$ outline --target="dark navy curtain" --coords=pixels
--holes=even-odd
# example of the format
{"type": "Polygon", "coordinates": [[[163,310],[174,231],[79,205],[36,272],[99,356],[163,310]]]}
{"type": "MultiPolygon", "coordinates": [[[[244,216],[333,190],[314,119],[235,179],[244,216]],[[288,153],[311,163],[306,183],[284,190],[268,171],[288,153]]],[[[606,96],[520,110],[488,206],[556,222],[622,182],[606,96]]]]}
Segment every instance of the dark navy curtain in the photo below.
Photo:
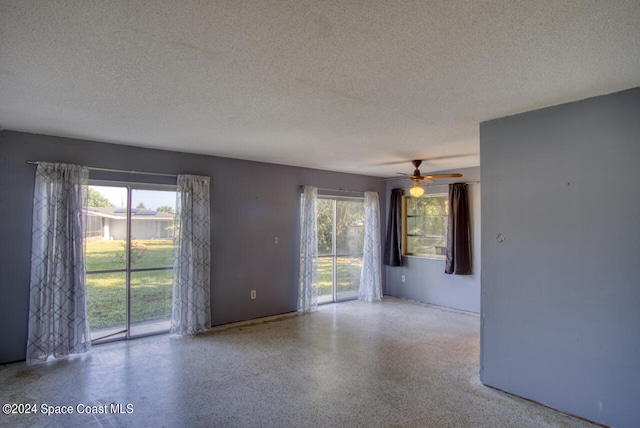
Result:
{"type": "Polygon", "coordinates": [[[383,263],[388,266],[402,266],[401,243],[401,207],[402,197],[404,193],[402,189],[393,189],[391,193],[386,239],[383,263]]]}
{"type": "Polygon", "coordinates": [[[447,240],[447,250],[445,274],[472,275],[471,245],[470,224],[467,185],[464,183],[449,184],[449,208],[447,240]]]}

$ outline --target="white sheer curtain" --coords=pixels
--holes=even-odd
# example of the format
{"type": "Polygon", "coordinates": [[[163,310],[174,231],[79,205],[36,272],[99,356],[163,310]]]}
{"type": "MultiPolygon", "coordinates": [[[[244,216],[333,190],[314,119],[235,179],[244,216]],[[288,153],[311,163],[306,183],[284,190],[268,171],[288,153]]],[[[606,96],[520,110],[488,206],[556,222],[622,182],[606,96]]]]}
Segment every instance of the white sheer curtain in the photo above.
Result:
{"type": "Polygon", "coordinates": [[[83,241],[83,189],[88,179],[88,169],[81,166],[40,162],[36,171],[33,205],[30,293],[27,352],[26,359],[28,363],[44,361],[48,358],[86,352],[90,349],[90,337],[86,306],[85,269],[85,257],[83,241]]]}
{"type": "Polygon", "coordinates": [[[209,329],[211,325],[210,294],[210,263],[211,259],[210,240],[210,178],[201,176],[189,175],[179,175],[177,182],[177,205],[176,222],[177,240],[174,253],[174,279],[173,288],[171,332],[183,335],[200,333],[209,329]]]}
{"type": "Polygon", "coordinates": [[[377,192],[365,192],[365,205],[364,238],[363,261],[360,284],[358,299],[367,302],[380,301],[382,296],[381,279],[381,254],[379,201],[377,192]]]}
{"type": "Polygon", "coordinates": [[[317,310],[318,292],[318,258],[317,235],[317,215],[316,210],[317,188],[309,186],[304,186],[301,198],[301,215],[300,262],[298,311],[305,312],[317,310]]]}

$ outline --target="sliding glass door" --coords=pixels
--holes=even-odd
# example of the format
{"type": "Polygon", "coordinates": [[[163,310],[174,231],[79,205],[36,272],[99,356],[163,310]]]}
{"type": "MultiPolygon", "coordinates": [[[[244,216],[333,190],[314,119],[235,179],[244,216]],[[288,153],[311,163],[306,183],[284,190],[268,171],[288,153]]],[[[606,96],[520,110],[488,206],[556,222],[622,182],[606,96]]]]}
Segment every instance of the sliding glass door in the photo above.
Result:
{"type": "Polygon", "coordinates": [[[110,183],[93,183],[89,186],[85,226],[87,271],[86,276],[88,316],[93,341],[122,339],[168,331],[170,325],[173,271],[174,229],[174,217],[176,197],[175,186],[150,186],[110,183]]]}
{"type": "Polygon", "coordinates": [[[319,263],[318,267],[319,279],[318,303],[326,303],[357,298],[361,272],[364,235],[364,201],[360,198],[348,198],[326,197],[320,196],[317,202],[318,245],[319,263]]]}

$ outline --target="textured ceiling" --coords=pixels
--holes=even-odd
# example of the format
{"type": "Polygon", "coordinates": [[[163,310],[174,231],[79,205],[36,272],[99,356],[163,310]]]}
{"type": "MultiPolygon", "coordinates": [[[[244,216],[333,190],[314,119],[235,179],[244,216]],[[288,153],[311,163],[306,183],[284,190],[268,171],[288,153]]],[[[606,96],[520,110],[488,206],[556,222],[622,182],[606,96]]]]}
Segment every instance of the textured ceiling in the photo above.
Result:
{"type": "Polygon", "coordinates": [[[421,169],[425,172],[479,165],[479,121],[616,91],[640,85],[640,1],[478,1],[383,1],[379,0],[303,1],[232,0],[226,1],[91,1],[0,0],[0,127],[6,129],[372,175],[388,176],[397,171],[412,172],[411,158],[429,159],[421,169]]]}

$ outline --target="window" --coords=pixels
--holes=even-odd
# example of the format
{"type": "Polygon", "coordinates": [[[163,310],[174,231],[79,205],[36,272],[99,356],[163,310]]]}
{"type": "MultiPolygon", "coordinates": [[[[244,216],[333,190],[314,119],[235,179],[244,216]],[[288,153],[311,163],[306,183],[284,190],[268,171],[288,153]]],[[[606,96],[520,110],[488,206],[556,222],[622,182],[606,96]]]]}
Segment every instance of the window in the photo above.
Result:
{"type": "Polygon", "coordinates": [[[87,306],[92,341],[123,339],[168,331],[170,322],[173,274],[174,224],[176,197],[176,187],[113,182],[90,181],[87,194],[85,224],[87,306]]]}
{"type": "Polygon", "coordinates": [[[318,256],[318,303],[326,303],[352,299],[356,299],[358,295],[362,265],[364,238],[364,201],[360,198],[344,198],[324,196],[319,196],[317,200],[318,256]]]}
{"type": "Polygon", "coordinates": [[[442,259],[446,258],[448,216],[448,194],[430,194],[419,198],[403,196],[402,205],[402,251],[403,255],[442,259]]]}

